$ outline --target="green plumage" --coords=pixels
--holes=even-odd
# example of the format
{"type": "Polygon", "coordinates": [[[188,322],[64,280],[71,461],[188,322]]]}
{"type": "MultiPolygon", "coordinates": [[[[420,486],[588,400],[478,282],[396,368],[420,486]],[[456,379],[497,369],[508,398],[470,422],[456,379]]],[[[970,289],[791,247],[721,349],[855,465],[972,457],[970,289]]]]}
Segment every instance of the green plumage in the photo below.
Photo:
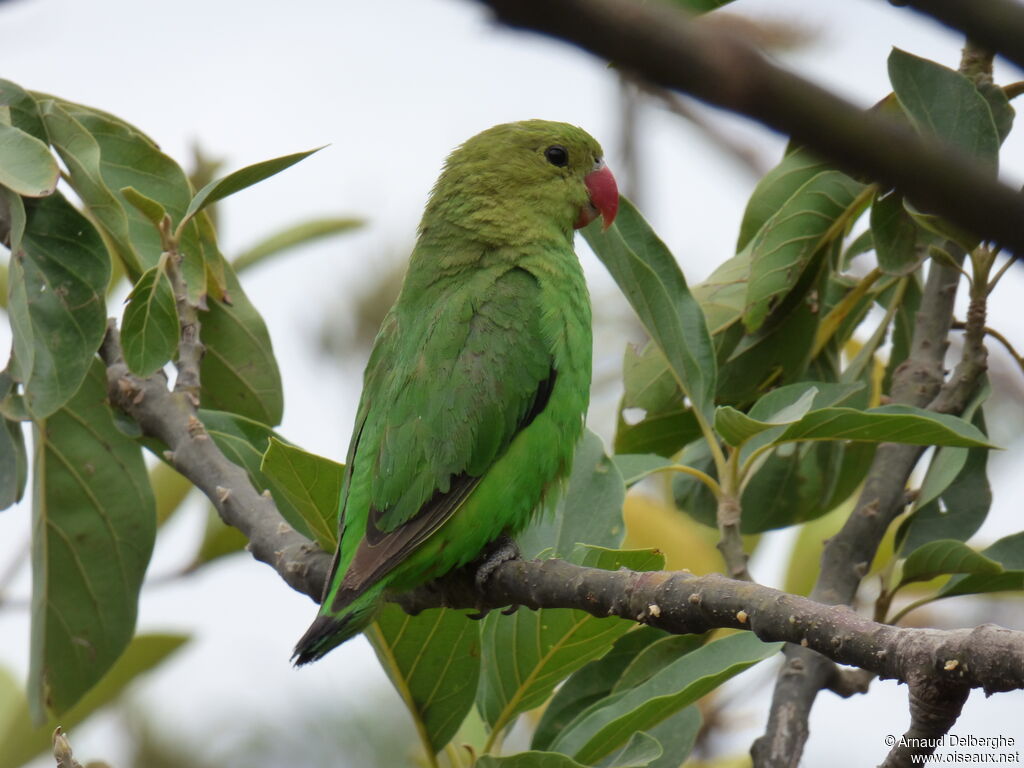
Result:
{"type": "Polygon", "coordinates": [[[549,486],[567,474],[588,403],[591,372],[590,304],[582,271],[573,249],[573,227],[590,201],[584,178],[600,164],[600,145],[581,129],[561,123],[532,121],[496,126],[472,138],[451,154],[428,202],[399,298],[384,320],[367,365],[340,501],[340,543],[318,617],[294,650],[297,664],[310,662],[366,628],[385,591],[406,591],[473,560],[489,542],[526,526],[549,486]],[[568,163],[556,166],[549,151],[553,146],[566,150],[568,163]]]}

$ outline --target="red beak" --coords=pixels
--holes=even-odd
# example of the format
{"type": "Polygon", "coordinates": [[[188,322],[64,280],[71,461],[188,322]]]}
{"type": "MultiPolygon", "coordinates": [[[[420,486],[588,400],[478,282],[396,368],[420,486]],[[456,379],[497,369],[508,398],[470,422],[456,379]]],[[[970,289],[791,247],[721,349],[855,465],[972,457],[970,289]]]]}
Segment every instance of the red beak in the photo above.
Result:
{"type": "Polygon", "coordinates": [[[599,161],[600,165],[583,179],[589,194],[589,203],[582,210],[574,226],[577,230],[588,224],[599,215],[603,218],[603,230],[607,230],[613,222],[617,213],[619,197],[616,181],[610,170],[603,161],[599,161]]]}

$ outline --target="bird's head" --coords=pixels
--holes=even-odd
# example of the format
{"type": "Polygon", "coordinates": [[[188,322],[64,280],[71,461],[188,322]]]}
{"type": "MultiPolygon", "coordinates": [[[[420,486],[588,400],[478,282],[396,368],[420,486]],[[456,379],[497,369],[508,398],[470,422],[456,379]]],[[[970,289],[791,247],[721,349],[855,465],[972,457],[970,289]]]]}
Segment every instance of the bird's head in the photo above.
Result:
{"type": "Polygon", "coordinates": [[[558,232],[568,236],[601,215],[606,230],[615,218],[619,197],[615,178],[605,164],[600,144],[585,131],[569,124],[539,120],[496,125],[472,137],[450,155],[434,189],[424,219],[424,227],[429,226],[431,217],[437,216],[480,233],[486,240],[501,239],[513,242],[546,232],[558,232]]]}

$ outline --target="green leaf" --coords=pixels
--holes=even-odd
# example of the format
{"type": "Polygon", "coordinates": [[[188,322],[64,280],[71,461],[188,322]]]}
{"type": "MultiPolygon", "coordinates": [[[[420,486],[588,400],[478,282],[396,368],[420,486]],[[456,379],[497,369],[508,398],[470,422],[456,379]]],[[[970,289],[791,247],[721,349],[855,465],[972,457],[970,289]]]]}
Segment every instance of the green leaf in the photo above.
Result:
{"type": "MultiPolygon", "coordinates": [[[[720,362],[717,401],[723,404],[745,405],[779,384],[787,384],[809,377],[808,367],[814,342],[822,317],[819,297],[821,286],[828,272],[823,259],[815,275],[807,274],[807,287],[799,287],[791,291],[786,303],[793,301],[793,306],[777,311],[778,321],[767,323],[753,334],[743,335],[743,325],[737,323],[731,326],[726,333],[718,337],[720,343],[719,356],[720,362]]],[[[816,373],[810,378],[821,378],[816,373]]]]}
{"type": "Polygon", "coordinates": [[[968,454],[968,460],[954,481],[941,493],[941,502],[934,500],[916,510],[907,522],[907,528],[901,532],[901,551],[909,552],[932,540],[944,538],[966,541],[979,529],[987,516],[992,500],[992,493],[986,474],[988,449],[971,449],[968,454]]]}
{"type": "MultiPolygon", "coordinates": [[[[0,214],[8,223],[8,240],[6,244],[10,254],[17,254],[21,249],[27,218],[24,203],[21,197],[0,184],[0,214]]],[[[8,273],[8,264],[0,265],[0,307],[7,309],[9,284],[8,273]]]]}
{"type": "Polygon", "coordinates": [[[744,250],[766,222],[774,216],[797,191],[818,174],[829,169],[823,161],[805,148],[799,147],[786,153],[782,160],[758,182],[747,204],[743,217],[736,249],[738,253],[744,250]]]}
{"type": "Polygon", "coordinates": [[[619,212],[613,227],[602,234],[595,224],[583,229],[584,237],[609,271],[667,360],[680,387],[690,400],[694,408],[710,422],[715,398],[716,366],[714,350],[702,310],[692,295],[673,256],[627,199],[621,197],[619,212]]]}
{"type": "Polygon", "coordinates": [[[876,193],[871,209],[870,219],[874,245],[880,269],[887,274],[898,276],[908,274],[918,268],[924,257],[924,250],[916,247],[918,236],[920,229],[904,206],[903,196],[894,190],[886,194],[876,193]]]}
{"type": "Polygon", "coordinates": [[[984,550],[980,554],[1000,564],[1003,569],[1003,573],[973,574],[953,577],[940,589],[938,597],[942,598],[962,595],[1006,591],[1017,591],[1024,590],[1024,531],[1000,539],[984,550]]]}
{"type": "Polygon", "coordinates": [[[617,639],[606,654],[584,665],[571,675],[558,689],[546,707],[534,733],[531,747],[536,750],[547,750],[557,736],[584,710],[609,695],[622,673],[639,652],[651,644],[670,635],[663,630],[647,626],[638,626],[617,639]]]}
{"type": "Polygon", "coordinates": [[[233,270],[225,264],[225,277],[229,302],[210,297],[207,311],[201,311],[202,337],[206,350],[201,366],[201,400],[205,407],[235,413],[272,426],[281,423],[284,405],[280,374],[267,328],[262,318],[243,290],[233,270]]]}
{"type": "Polygon", "coordinates": [[[6,509],[21,500],[27,480],[28,462],[21,423],[0,417],[0,510],[6,509]]]}
{"type": "MultiPolygon", "coordinates": [[[[106,113],[60,100],[49,99],[41,102],[41,110],[52,142],[70,172],[70,183],[108,237],[109,242],[123,263],[131,281],[137,281],[143,272],[157,264],[163,251],[163,242],[151,219],[152,211],[144,213],[128,202],[121,190],[132,187],[137,202],[142,196],[160,205],[173,220],[180,219],[191,197],[191,186],[183,170],[138,129],[106,113]]],[[[206,261],[218,258],[215,247],[201,241],[196,224],[188,224],[181,234],[179,249],[183,257],[181,268],[188,287],[190,302],[197,306],[204,306],[206,291],[206,261]]]]}
{"type": "MultiPolygon", "coordinates": [[[[875,451],[873,443],[823,443],[787,444],[775,448],[747,484],[741,497],[743,510],[741,533],[753,534],[814,520],[828,513],[857,490],[869,470],[875,451]]],[[[714,510],[710,509],[707,523],[714,525],[714,510]]]]}
{"type": "Polygon", "coordinates": [[[570,755],[583,763],[591,763],[610,753],[626,741],[632,733],[650,728],[692,703],[740,672],[777,653],[781,643],[763,644],[750,633],[740,633],[711,643],[683,656],[644,683],[608,700],[606,705],[596,707],[558,736],[552,745],[553,749],[570,755]]]}
{"type": "MultiPolygon", "coordinates": [[[[166,660],[188,641],[188,635],[162,634],[147,634],[134,637],[121,656],[95,686],[74,706],[58,718],[51,718],[41,725],[33,726],[29,713],[28,702],[14,684],[0,687],[0,704],[6,700],[8,707],[5,717],[0,718],[0,741],[5,747],[0,753],[0,768],[17,768],[50,749],[53,731],[58,724],[66,731],[72,729],[102,708],[116,701],[131,683],[166,660]],[[11,700],[6,696],[17,696],[11,700]]],[[[3,670],[0,668],[0,682],[3,682],[3,670]]]]}
{"type": "Polygon", "coordinates": [[[632,345],[627,345],[623,362],[623,377],[625,390],[619,410],[615,439],[615,453],[655,453],[665,456],[671,456],[688,443],[700,436],[700,428],[693,412],[684,402],[684,398],[663,354],[656,344],[648,343],[639,354],[632,345]],[[643,409],[643,416],[641,420],[628,419],[624,411],[629,409],[643,409]]]}
{"type": "Polygon", "coordinates": [[[323,217],[304,221],[286,228],[271,235],[240,254],[231,261],[232,265],[237,273],[264,262],[294,248],[319,240],[345,233],[364,226],[364,219],[345,217],[323,217]]]}
{"type": "Polygon", "coordinates": [[[934,62],[894,48],[888,59],[889,77],[899,102],[915,127],[922,134],[932,134],[952,144],[994,170],[997,166],[1000,141],[988,102],[965,75],[934,62]]]}
{"type": "Polygon", "coordinates": [[[280,492],[288,496],[291,503],[313,533],[317,541],[325,551],[333,552],[337,545],[339,500],[344,472],[343,465],[320,456],[309,453],[271,437],[268,448],[262,459],[261,470],[267,477],[276,482],[280,492]]]}
{"type": "Polygon", "coordinates": [[[866,229],[851,242],[843,253],[843,257],[841,263],[842,268],[847,269],[855,257],[874,250],[874,238],[871,229],[866,229]]]}
{"type": "Polygon", "coordinates": [[[23,196],[32,197],[42,197],[53,193],[60,177],[58,166],[46,143],[14,126],[0,122],[0,184],[23,196]]]}
{"type": "Polygon", "coordinates": [[[663,749],[662,756],[650,764],[647,768],[678,768],[683,760],[692,752],[703,725],[703,719],[698,705],[690,705],[648,730],[649,735],[657,739],[663,749]]]}
{"type": "Polygon", "coordinates": [[[986,557],[959,541],[947,539],[930,542],[913,551],[904,561],[901,578],[897,588],[916,581],[927,581],[943,574],[974,574],[986,576],[1003,572],[1003,567],[997,562],[986,557]]]}
{"type": "Polygon", "coordinates": [[[617,454],[611,458],[622,476],[627,487],[631,486],[658,470],[673,464],[672,460],[656,454],[617,454]]]}
{"type": "Polygon", "coordinates": [[[9,113],[11,125],[20,129],[44,143],[48,141],[47,133],[40,116],[38,107],[34,98],[26,91],[16,84],[8,80],[0,79],[0,108],[6,107],[9,113]]]}
{"type": "MultiPolygon", "coordinates": [[[[137,279],[145,269],[133,243],[127,215],[123,206],[104,180],[100,145],[90,133],[55,101],[46,99],[40,105],[40,111],[52,144],[59,154],[68,170],[70,184],[98,224],[106,233],[110,243],[133,279],[137,279]]],[[[160,253],[158,244],[151,255],[146,266],[154,266],[160,253]]],[[[147,221],[146,228],[152,238],[158,235],[147,221]]]]}
{"type": "Polygon", "coordinates": [[[559,501],[554,511],[545,510],[533,524],[516,538],[523,557],[532,558],[547,550],[551,557],[567,557],[578,542],[614,548],[621,543],[625,532],[622,511],[625,495],[625,483],[615,464],[605,453],[601,439],[586,428],[574,456],[574,460],[566,491],[559,501]]]}
{"type": "Polygon", "coordinates": [[[713,337],[718,337],[736,323],[742,315],[744,307],[750,271],[751,253],[748,247],[723,263],[703,282],[693,287],[692,292],[704,312],[708,329],[713,337]]]}
{"type": "Polygon", "coordinates": [[[700,428],[692,409],[682,407],[657,414],[648,414],[636,424],[627,424],[620,410],[616,430],[614,446],[615,452],[624,454],[653,453],[666,457],[672,456],[687,444],[701,436],[700,428]]]}
{"type": "Polygon", "coordinates": [[[65,713],[98,681],[122,653],[133,635],[139,592],[155,538],[155,504],[139,445],[115,428],[107,400],[105,367],[96,359],[80,389],[62,409],[35,424],[34,445],[32,570],[33,582],[29,693],[34,718],[41,720],[45,712],[65,713]]]}
{"type": "Polygon", "coordinates": [[[623,362],[623,381],[624,387],[623,408],[637,408],[656,412],[673,407],[681,407],[683,396],[676,380],[663,353],[656,344],[648,342],[639,353],[632,344],[626,346],[623,362]]]}
{"type": "Polygon", "coordinates": [[[827,244],[843,237],[847,215],[865,186],[839,171],[826,170],[813,177],[797,190],[760,229],[751,241],[751,265],[743,320],[748,332],[759,329],[771,311],[775,309],[798,283],[815,256],[827,244]]]}
{"type": "Polygon", "coordinates": [[[196,193],[189,203],[181,221],[186,222],[206,207],[237,192],[277,174],[323,148],[318,148],[265,161],[248,166],[209,183],[196,193]]]}
{"type": "Polygon", "coordinates": [[[15,378],[23,383],[27,407],[36,417],[46,417],[62,406],[76,391],[84,378],[104,336],[106,327],[105,291],[110,277],[110,260],[102,241],[92,225],[57,192],[49,197],[26,201],[27,220],[21,250],[11,261],[9,310],[14,338],[15,378]]]}
{"type": "MultiPolygon", "coordinates": [[[[894,48],[888,60],[889,76],[900,104],[916,129],[924,135],[934,135],[952,145],[995,173],[998,165],[998,154],[1001,141],[988,100],[980,93],[971,80],[961,73],[938,64],[894,48]]],[[[970,252],[976,245],[979,237],[926,212],[918,210],[907,201],[904,206],[919,225],[941,236],[954,240],[970,252]]]]}
{"type": "MultiPolygon", "coordinates": [[[[916,509],[936,499],[959,477],[971,451],[967,449],[950,447],[937,450],[930,464],[915,501],[916,509]]],[[[959,417],[972,422],[980,430],[987,433],[982,407],[991,394],[992,389],[988,377],[984,376],[981,384],[959,417]]],[[[985,461],[981,463],[983,473],[985,461]]],[[[959,538],[954,536],[939,538],[959,538]]]]}
{"type": "Polygon", "coordinates": [[[178,347],[179,321],[175,299],[169,278],[160,265],[144,272],[128,297],[121,325],[121,335],[125,361],[129,369],[139,376],[146,377],[160,369],[175,356],[178,347]]]}
{"type": "Polygon", "coordinates": [[[133,187],[129,186],[120,190],[126,201],[142,214],[155,226],[160,226],[167,214],[163,206],[157,201],[141,193],[133,187]]]}
{"type": "MultiPolygon", "coordinates": [[[[488,755],[481,756],[476,763],[477,768],[589,768],[564,754],[555,752],[530,751],[502,757],[496,757],[488,755]]],[[[634,734],[630,741],[614,754],[600,764],[602,768],[647,768],[663,755],[663,750],[658,740],[648,734],[640,732],[634,734]]]]}
{"type": "MultiPolygon", "coordinates": [[[[518,611],[509,617],[493,612],[482,623],[483,671],[477,702],[481,714],[493,730],[501,730],[510,724],[517,715],[541,704],[548,698],[557,684],[585,663],[604,654],[614,641],[630,629],[632,622],[614,618],[598,619],[582,611],[559,609],[543,609],[536,611],[518,611]]],[[[626,567],[636,570],[656,570],[662,567],[664,559],[648,550],[625,551],[579,546],[571,559],[583,565],[611,570],[626,567]]]]}
{"type": "Polygon", "coordinates": [[[723,421],[727,421],[736,432],[735,437],[741,437],[746,441],[739,460],[744,461],[757,449],[772,442],[785,430],[785,426],[803,418],[809,411],[846,404],[865,389],[861,382],[843,383],[816,381],[804,381],[778,387],[765,394],[754,403],[747,414],[739,414],[746,418],[741,423],[731,408],[723,416],[723,421]]]}
{"type": "MultiPolygon", "coordinates": [[[[813,386],[793,385],[801,388],[801,394],[790,403],[765,416],[764,420],[754,418],[728,405],[716,409],[714,426],[716,431],[730,445],[737,446],[741,445],[754,436],[766,430],[798,421],[810,410],[819,390],[813,386]]],[[[789,390],[795,394],[795,390],[789,390]]]]}
{"type": "Polygon", "coordinates": [[[903,405],[888,405],[863,411],[850,408],[827,408],[810,411],[799,421],[789,426],[776,438],[775,443],[805,440],[847,440],[871,442],[894,442],[917,445],[944,445],[992,448],[986,436],[974,426],[960,418],[903,405]]]}
{"type": "Polygon", "coordinates": [[[672,635],[659,639],[639,651],[622,672],[609,693],[615,694],[643,684],[682,656],[703,646],[706,638],[702,635],[672,635]]]}
{"type": "Polygon", "coordinates": [[[733,0],[672,0],[674,4],[693,14],[701,14],[711,11],[729,4],[733,0]]]}
{"type": "Polygon", "coordinates": [[[312,539],[312,533],[303,517],[292,503],[290,495],[284,491],[276,481],[262,472],[261,468],[264,454],[268,451],[271,438],[283,442],[281,437],[266,425],[233,413],[204,409],[200,409],[198,415],[213,440],[229,460],[246,470],[254,486],[261,492],[269,489],[282,516],[295,530],[312,539]]]}
{"type": "Polygon", "coordinates": [[[422,738],[434,753],[442,750],[455,734],[474,702],[480,670],[480,624],[467,619],[463,613],[442,608],[427,610],[416,616],[409,616],[397,605],[388,603],[367,635],[381,663],[412,715],[422,738]]]}
{"type": "Polygon", "coordinates": [[[991,112],[1000,143],[1006,140],[1014,123],[1015,111],[1010,104],[1005,92],[1001,86],[991,82],[984,82],[976,85],[978,91],[987,102],[991,112]]]}
{"type": "MultiPolygon", "coordinates": [[[[890,393],[892,386],[892,379],[896,370],[906,359],[910,352],[917,312],[920,306],[922,291],[920,271],[907,277],[902,297],[898,304],[890,334],[891,346],[881,386],[881,391],[890,393]]],[[[897,295],[897,286],[894,286],[888,297],[882,295],[886,308],[897,295]]]]}
{"type": "Polygon", "coordinates": [[[476,768],[587,768],[564,754],[548,752],[529,751],[522,753],[499,757],[488,755],[483,755],[478,758],[475,764],[476,768]]]}

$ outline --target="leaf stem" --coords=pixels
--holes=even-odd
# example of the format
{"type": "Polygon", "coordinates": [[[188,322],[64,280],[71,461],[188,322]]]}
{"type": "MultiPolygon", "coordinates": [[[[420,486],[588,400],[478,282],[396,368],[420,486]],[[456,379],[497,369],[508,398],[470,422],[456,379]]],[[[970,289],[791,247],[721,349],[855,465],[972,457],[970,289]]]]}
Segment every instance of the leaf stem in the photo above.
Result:
{"type": "Polygon", "coordinates": [[[748,557],[745,551],[740,530],[742,511],[739,492],[741,477],[739,469],[739,448],[732,448],[729,453],[725,472],[721,474],[722,492],[718,499],[716,515],[720,536],[717,546],[723,557],[729,575],[733,578],[745,581],[753,581],[747,567],[748,557]]]}
{"type": "Polygon", "coordinates": [[[865,275],[860,281],[822,320],[816,335],[811,355],[812,359],[818,356],[823,348],[834,335],[843,321],[861,299],[871,288],[883,274],[879,268],[875,268],[865,275]]]}
{"type": "Polygon", "coordinates": [[[990,295],[1009,267],[1019,259],[1018,254],[1012,254],[997,272],[995,276],[991,280],[988,285],[986,291],[990,295]]]}
{"type": "Polygon", "coordinates": [[[183,393],[195,407],[199,407],[200,381],[200,365],[205,349],[200,338],[200,324],[197,307],[189,300],[188,286],[180,267],[184,257],[179,248],[180,225],[172,234],[172,221],[166,214],[159,228],[166,259],[162,259],[162,265],[171,283],[178,313],[180,334],[177,354],[175,362],[178,372],[174,391],[183,393]]]}
{"type": "Polygon", "coordinates": [[[688,475],[700,481],[710,490],[717,500],[721,495],[721,488],[718,482],[708,474],[696,468],[681,464],[674,464],[656,468],[642,475],[640,479],[661,472],[676,472],[688,475]]]}
{"type": "Polygon", "coordinates": [[[936,595],[931,595],[919,599],[909,604],[896,613],[888,623],[894,625],[898,623],[902,618],[912,611],[936,599],[936,595]]]}

